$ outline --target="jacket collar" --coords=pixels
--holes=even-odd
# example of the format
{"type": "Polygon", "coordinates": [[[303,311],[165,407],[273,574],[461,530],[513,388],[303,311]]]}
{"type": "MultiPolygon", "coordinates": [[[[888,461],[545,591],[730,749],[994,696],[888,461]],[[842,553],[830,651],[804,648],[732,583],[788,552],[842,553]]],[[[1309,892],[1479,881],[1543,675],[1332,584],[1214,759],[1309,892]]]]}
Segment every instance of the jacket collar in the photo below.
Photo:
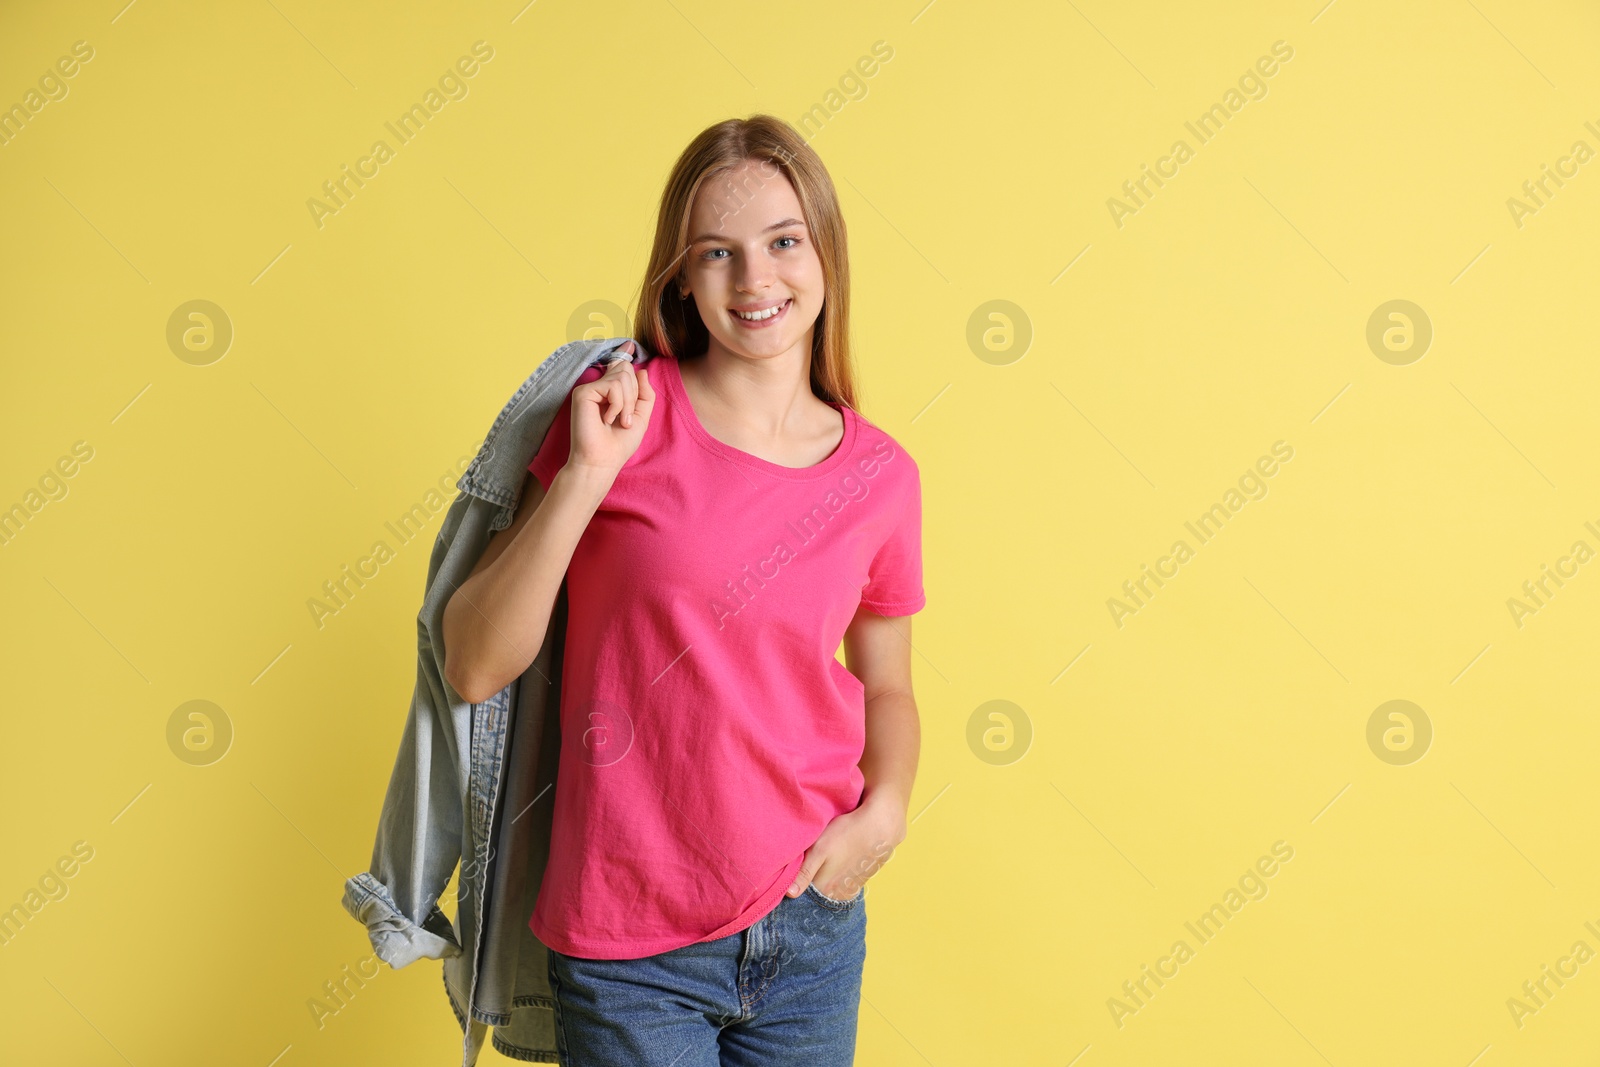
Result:
{"type": "Polygon", "coordinates": [[[640,366],[652,357],[643,342],[624,336],[572,341],[558,348],[541,362],[504,405],[472,462],[456,484],[459,490],[509,508],[515,508],[523,486],[525,472],[539,448],[558,407],[549,401],[552,396],[566,397],[585,369],[619,356],[640,366]],[[634,355],[612,353],[629,340],[634,340],[636,349],[634,355]]]}

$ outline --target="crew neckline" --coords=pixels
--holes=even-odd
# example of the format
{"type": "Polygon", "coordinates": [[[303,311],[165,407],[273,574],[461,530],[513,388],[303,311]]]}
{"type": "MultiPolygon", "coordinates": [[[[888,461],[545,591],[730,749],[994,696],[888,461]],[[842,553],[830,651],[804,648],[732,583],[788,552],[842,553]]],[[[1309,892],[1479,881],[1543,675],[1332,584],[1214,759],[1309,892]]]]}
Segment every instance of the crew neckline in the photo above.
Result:
{"type": "Polygon", "coordinates": [[[777,477],[802,480],[822,476],[834,470],[847,460],[855,445],[858,431],[857,416],[853,409],[845,405],[829,401],[823,401],[841,413],[844,423],[843,437],[832,453],[817,463],[806,467],[790,467],[772,462],[732,446],[711,435],[701,422],[684,387],[676,357],[663,356],[642,365],[647,368],[657,363],[670,364],[671,368],[663,377],[665,387],[672,397],[672,405],[681,409],[682,420],[695,440],[714,454],[777,477]]]}

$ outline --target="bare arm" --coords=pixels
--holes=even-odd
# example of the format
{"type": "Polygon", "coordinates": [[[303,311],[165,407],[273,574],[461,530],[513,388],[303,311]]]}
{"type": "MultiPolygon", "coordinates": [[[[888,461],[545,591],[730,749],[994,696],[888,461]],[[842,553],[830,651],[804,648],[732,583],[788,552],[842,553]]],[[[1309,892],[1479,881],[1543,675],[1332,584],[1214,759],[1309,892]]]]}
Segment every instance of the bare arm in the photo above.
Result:
{"type": "Polygon", "coordinates": [[[492,534],[480,559],[447,603],[443,616],[446,679],[466,701],[479,702],[492,696],[527,668],[542,646],[556,597],[577,543],[612,483],[606,472],[565,466],[555,475],[547,495],[531,473],[526,476],[525,490],[511,525],[492,534]]]}
{"type": "Polygon", "coordinates": [[[920,719],[912,688],[911,653],[911,616],[883,617],[861,607],[843,636],[847,667],[861,679],[865,687],[866,741],[859,765],[865,780],[862,804],[881,804],[898,817],[902,838],[920,751],[920,719]]]}
{"type": "Polygon", "coordinates": [[[796,897],[812,882],[823,895],[839,900],[849,899],[883,865],[906,836],[908,808],[920,750],[920,721],[912,690],[910,616],[883,617],[861,606],[844,634],[847,668],[863,681],[865,692],[866,738],[859,765],[864,777],[863,797],[855,809],[834,819],[812,844],[786,895],[796,897]]]}
{"type": "MultiPolygon", "coordinates": [[[[447,603],[442,621],[445,650],[444,677],[463,699],[476,703],[488,699],[529,667],[544,641],[555,601],[579,540],[625,462],[636,452],[649,423],[655,397],[646,368],[635,372],[628,360],[613,360],[602,378],[577,385],[572,392],[568,460],[552,479],[547,494],[531,473],[525,475],[523,494],[511,525],[492,534],[478,562],[447,603]]],[[[621,350],[632,351],[631,340],[621,350]]]]}

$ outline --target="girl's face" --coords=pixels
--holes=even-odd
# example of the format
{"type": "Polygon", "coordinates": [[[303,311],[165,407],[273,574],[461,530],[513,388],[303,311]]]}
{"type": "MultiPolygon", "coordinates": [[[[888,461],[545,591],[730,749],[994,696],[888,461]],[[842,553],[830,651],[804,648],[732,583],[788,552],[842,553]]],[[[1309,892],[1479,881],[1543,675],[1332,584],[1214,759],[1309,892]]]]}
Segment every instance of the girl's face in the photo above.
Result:
{"type": "Polygon", "coordinates": [[[758,360],[779,357],[798,349],[800,362],[809,367],[813,326],[823,305],[824,285],[821,265],[796,194],[786,176],[772,164],[748,160],[720,178],[702,185],[691,211],[688,248],[679,292],[686,288],[710,334],[710,345],[730,354],[758,360]],[[738,312],[767,312],[769,317],[753,322],[738,312]]]}

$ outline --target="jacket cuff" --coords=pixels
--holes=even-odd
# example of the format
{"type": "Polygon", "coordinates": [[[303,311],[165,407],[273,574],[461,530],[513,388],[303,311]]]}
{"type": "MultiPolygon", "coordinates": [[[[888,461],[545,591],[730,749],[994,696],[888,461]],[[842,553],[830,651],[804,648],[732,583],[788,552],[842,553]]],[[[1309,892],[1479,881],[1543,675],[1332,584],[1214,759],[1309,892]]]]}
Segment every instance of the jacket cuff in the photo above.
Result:
{"type": "Polygon", "coordinates": [[[388,888],[366,871],[345,881],[342,903],[347,912],[366,926],[369,939],[378,958],[397,970],[421,958],[439,959],[462,954],[459,945],[420,926],[398,909],[388,888]]]}

